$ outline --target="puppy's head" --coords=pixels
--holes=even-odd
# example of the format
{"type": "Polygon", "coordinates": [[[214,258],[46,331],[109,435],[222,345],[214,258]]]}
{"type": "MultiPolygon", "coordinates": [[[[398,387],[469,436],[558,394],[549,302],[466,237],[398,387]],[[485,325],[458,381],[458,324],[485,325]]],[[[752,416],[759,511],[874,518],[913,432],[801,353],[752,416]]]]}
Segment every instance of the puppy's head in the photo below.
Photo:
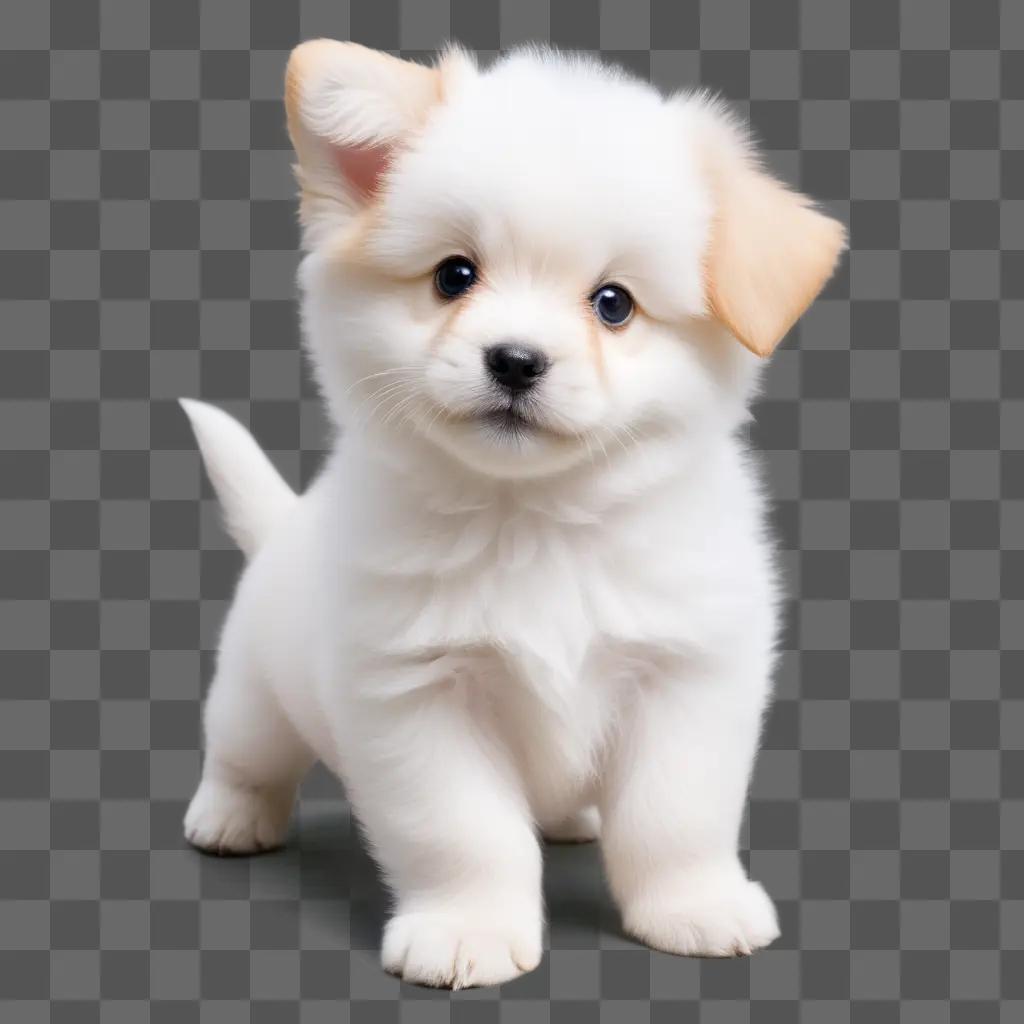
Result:
{"type": "Polygon", "coordinates": [[[432,69],[346,43],[320,40],[302,44],[292,55],[286,80],[289,127],[298,158],[306,258],[302,273],[308,341],[331,409],[343,424],[367,423],[396,437],[420,435],[480,472],[509,477],[555,473],[616,444],[626,447],[653,434],[732,428],[743,413],[758,356],[767,356],[823,287],[844,244],[844,229],[762,170],[741,128],[716,104],[699,95],[664,98],[646,85],[586,60],[537,51],[521,51],[482,72],[460,51],[451,51],[432,69]]]}

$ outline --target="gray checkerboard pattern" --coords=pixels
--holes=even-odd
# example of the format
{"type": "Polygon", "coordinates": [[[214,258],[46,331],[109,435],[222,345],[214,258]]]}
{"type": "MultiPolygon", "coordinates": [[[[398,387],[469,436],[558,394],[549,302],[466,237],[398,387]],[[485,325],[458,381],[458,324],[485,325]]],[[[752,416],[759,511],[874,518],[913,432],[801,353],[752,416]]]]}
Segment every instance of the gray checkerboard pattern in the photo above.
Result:
{"type": "Polygon", "coordinates": [[[434,1022],[617,1022],[1003,1024],[1024,1019],[1024,3],[1016,0],[271,0],[7,0],[0,7],[0,665],[0,1018],[7,1024],[434,1022]],[[203,396],[242,417],[295,484],[316,471],[325,428],[298,352],[293,280],[297,242],[280,92],[286,52],[302,37],[346,37],[418,58],[454,36],[487,56],[527,39],[598,51],[666,87],[706,84],[748,111],[774,165],[852,225],[852,250],[842,270],[772,363],[755,431],[770,468],[791,599],[776,703],[757,772],[746,833],[751,867],[779,900],[784,937],[754,959],[716,962],[654,955],[621,937],[593,848],[549,852],[550,953],[538,971],[498,991],[440,994],[403,986],[379,972],[375,951],[386,902],[332,780],[311,778],[289,849],[263,858],[216,860],[183,848],[179,822],[199,770],[199,697],[240,559],[222,534],[176,395],[203,396]]]}

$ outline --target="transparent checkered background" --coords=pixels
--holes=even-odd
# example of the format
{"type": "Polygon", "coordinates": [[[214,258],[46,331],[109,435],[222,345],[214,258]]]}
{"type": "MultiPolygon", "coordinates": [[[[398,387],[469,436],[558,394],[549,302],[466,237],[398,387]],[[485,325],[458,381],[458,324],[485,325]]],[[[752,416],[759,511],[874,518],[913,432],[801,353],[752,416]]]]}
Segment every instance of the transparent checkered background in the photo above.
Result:
{"type": "Polygon", "coordinates": [[[1024,659],[1024,2],[987,0],[252,0],[5,0],[0,9],[0,644],[0,1018],[7,1024],[434,1022],[824,1022],[828,1024],[1006,1024],[1024,1019],[1024,659]],[[751,960],[705,961],[654,955],[621,937],[593,849],[552,849],[548,866],[551,951],[538,971],[501,989],[448,995],[403,986],[380,973],[375,957],[385,900],[332,781],[313,777],[289,849],[260,859],[212,860],[183,847],[179,820],[199,772],[199,697],[240,559],[222,533],[176,395],[202,396],[242,417],[295,483],[317,466],[324,425],[298,355],[293,279],[297,242],[280,92],[286,52],[300,39],[323,34],[423,57],[452,36],[488,55],[527,39],[595,50],[666,87],[700,84],[720,90],[750,115],[775,167],[852,225],[852,250],[844,267],[771,364],[755,434],[769,465],[792,600],[776,703],[756,777],[748,831],[751,867],[780,903],[783,939],[751,960]]]}

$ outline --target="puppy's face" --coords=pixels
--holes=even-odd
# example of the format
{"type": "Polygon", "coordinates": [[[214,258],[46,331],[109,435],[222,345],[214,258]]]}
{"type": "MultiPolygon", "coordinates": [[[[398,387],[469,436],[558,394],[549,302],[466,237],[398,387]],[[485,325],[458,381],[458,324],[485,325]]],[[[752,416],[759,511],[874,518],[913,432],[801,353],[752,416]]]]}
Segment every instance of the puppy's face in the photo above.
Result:
{"type": "Polygon", "coordinates": [[[319,41],[296,50],[289,69],[289,124],[298,153],[309,258],[303,270],[308,333],[323,387],[342,423],[359,419],[424,436],[478,471],[507,478],[548,474],[657,433],[734,424],[743,407],[756,359],[734,339],[765,355],[825,282],[842,243],[842,229],[758,170],[735,128],[703,100],[665,100],[646,86],[585,63],[529,54],[516,55],[483,74],[458,53],[429,70],[349,45],[319,41]]]}

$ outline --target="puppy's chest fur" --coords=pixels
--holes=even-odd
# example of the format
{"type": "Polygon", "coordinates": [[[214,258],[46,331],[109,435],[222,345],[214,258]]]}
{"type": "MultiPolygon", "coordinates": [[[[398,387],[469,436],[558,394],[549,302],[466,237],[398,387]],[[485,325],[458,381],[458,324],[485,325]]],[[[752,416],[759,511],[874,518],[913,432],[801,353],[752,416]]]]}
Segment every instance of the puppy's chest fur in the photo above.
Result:
{"type": "Polygon", "coordinates": [[[445,672],[458,665],[464,677],[500,678],[525,685],[551,700],[568,700],[580,686],[593,691],[711,647],[724,624],[736,622],[724,609],[745,599],[726,559],[709,553],[701,500],[687,502],[671,488],[643,500],[597,509],[569,496],[518,494],[511,488],[480,494],[454,492],[432,505],[421,496],[396,494],[393,485],[382,503],[368,487],[358,513],[350,519],[346,538],[350,636],[363,650],[385,656],[391,664],[414,664],[418,680],[441,681],[421,668],[432,663],[445,672]]]}

